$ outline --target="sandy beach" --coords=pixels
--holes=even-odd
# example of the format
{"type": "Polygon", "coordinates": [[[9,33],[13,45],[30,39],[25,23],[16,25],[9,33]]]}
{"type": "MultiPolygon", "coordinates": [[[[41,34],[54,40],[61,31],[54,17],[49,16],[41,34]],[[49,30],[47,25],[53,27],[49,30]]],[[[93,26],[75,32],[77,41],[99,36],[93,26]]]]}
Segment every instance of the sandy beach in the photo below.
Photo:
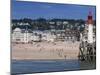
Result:
{"type": "Polygon", "coordinates": [[[79,42],[73,42],[75,43],[71,42],[35,42],[32,44],[13,44],[12,42],[12,59],[17,60],[41,60],[56,59],[79,59],[77,58],[79,51],[79,42]]]}

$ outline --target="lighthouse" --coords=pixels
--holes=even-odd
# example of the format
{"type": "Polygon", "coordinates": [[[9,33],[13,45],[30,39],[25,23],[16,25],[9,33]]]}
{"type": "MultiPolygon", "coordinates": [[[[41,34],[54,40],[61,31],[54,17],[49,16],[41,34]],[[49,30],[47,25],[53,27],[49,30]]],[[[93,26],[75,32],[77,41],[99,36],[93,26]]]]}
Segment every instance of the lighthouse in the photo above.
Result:
{"type": "Polygon", "coordinates": [[[92,14],[93,13],[89,12],[87,20],[88,32],[88,43],[92,44],[93,42],[93,19],[92,14]]]}

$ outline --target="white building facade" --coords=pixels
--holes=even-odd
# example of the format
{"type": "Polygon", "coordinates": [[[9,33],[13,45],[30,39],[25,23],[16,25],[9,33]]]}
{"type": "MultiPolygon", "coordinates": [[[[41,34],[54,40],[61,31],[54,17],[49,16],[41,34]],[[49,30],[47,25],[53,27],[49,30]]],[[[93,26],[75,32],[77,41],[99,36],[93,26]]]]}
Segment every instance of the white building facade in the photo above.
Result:
{"type": "Polygon", "coordinates": [[[23,30],[19,28],[15,28],[12,33],[12,42],[15,43],[27,43],[32,39],[28,38],[33,34],[31,32],[30,34],[27,30],[23,30]]]}

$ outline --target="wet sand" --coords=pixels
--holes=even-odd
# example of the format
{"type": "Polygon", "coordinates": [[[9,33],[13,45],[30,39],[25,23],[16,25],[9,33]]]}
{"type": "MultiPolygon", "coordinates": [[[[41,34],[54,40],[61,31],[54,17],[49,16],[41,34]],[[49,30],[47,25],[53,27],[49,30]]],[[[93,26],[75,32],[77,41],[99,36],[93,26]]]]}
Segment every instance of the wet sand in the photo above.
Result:
{"type": "Polygon", "coordinates": [[[79,42],[74,42],[76,43],[70,42],[35,42],[32,44],[12,44],[12,59],[17,60],[46,60],[50,59],[48,60],[52,59],[50,60],[55,59],[79,59],[77,58],[79,51],[79,42]]]}

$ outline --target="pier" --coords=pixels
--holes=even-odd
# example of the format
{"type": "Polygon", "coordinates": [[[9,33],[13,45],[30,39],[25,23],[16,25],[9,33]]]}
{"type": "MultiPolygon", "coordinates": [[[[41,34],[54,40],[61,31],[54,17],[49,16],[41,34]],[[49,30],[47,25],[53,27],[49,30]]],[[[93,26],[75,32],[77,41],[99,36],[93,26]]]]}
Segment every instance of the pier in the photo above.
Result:
{"type": "Polygon", "coordinates": [[[83,61],[87,61],[91,62],[96,60],[96,44],[95,43],[91,44],[85,43],[87,42],[82,42],[80,45],[79,50],[80,48],[79,56],[79,60],[83,61]]]}

